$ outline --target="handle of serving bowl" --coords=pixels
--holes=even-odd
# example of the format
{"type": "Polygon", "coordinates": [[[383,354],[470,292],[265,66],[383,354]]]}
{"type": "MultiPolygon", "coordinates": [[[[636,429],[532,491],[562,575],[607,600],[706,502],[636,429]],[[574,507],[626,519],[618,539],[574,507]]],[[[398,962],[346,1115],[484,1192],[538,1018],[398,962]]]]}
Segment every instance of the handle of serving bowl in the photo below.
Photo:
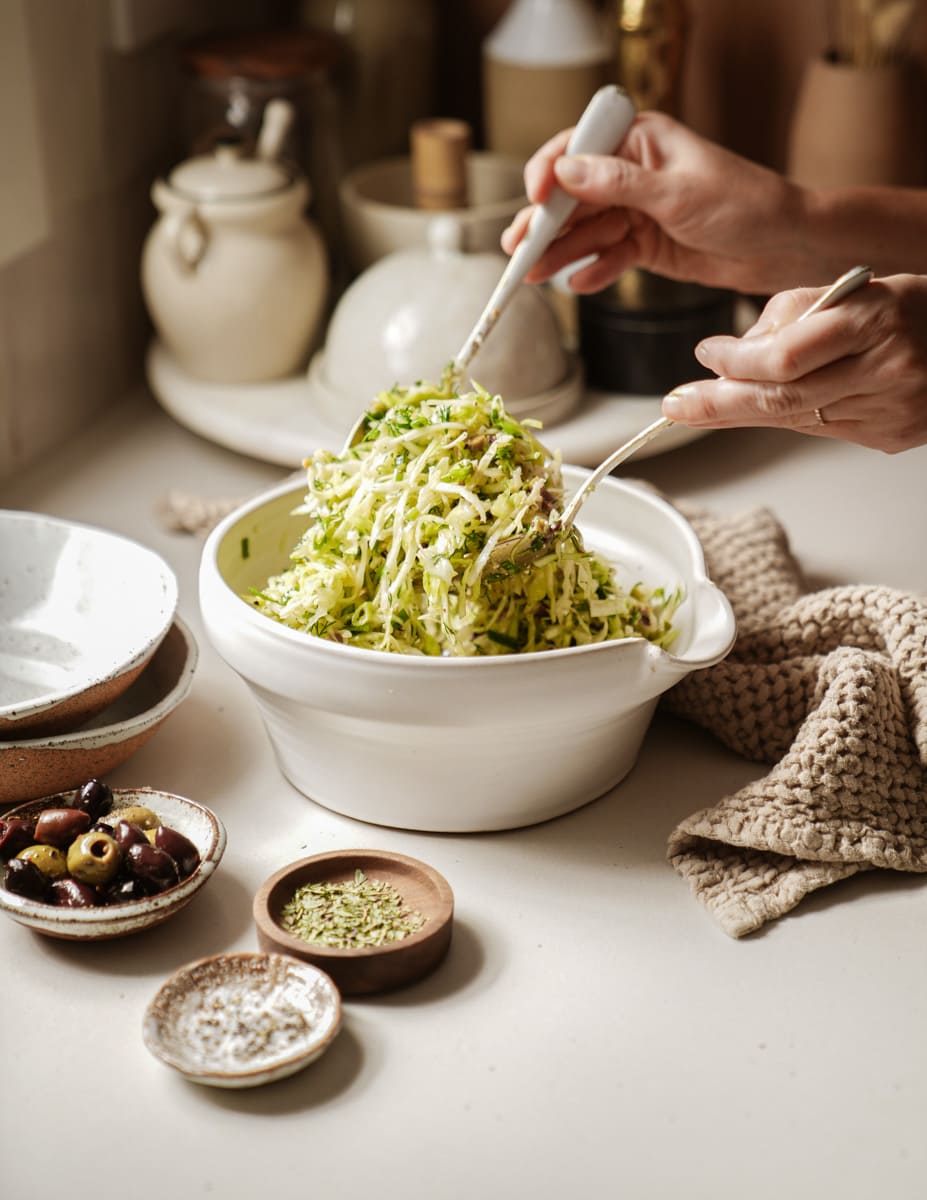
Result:
{"type": "Polygon", "coordinates": [[[671,646],[668,657],[682,673],[711,666],[719,662],[729,653],[736,639],[736,620],[727,596],[709,579],[703,578],[694,583],[690,597],[692,608],[690,619],[694,635],[684,650],[674,654],[671,646]]]}

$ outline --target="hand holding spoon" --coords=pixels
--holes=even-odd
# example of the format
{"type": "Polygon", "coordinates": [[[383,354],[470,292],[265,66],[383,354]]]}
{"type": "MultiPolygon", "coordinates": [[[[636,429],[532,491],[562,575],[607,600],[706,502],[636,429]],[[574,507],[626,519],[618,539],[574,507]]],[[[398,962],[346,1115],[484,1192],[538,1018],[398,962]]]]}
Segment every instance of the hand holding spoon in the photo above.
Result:
{"type": "MultiPolygon", "coordinates": [[[[535,526],[523,535],[500,542],[493,551],[492,562],[514,561],[523,566],[546,552],[553,537],[567,531],[573,526],[578,512],[602,478],[674,423],[668,418],[660,417],[612,453],[585,479],[564,510],[561,517],[542,528],[535,526]]],[[[835,305],[842,299],[868,282],[874,273],[868,266],[856,266],[841,276],[807,309],[796,320],[801,321],[815,313],[835,305]]]]}

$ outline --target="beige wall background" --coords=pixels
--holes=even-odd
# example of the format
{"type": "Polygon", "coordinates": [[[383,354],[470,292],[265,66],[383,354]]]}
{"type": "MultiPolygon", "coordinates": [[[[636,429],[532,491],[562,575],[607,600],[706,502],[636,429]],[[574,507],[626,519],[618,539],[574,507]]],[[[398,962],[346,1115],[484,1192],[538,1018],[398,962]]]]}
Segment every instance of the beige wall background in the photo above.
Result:
{"type": "MultiPolygon", "coordinates": [[[[119,47],[117,13],[124,0],[0,0],[0,148],[5,168],[0,178],[0,477],[9,476],[67,440],[140,383],[148,327],[137,280],[141,244],[154,216],[147,193],[153,177],[176,161],[181,149],[181,84],[175,45],[180,37],[217,23],[253,24],[287,17],[288,0],[133,0],[142,15],[168,7],[176,17],[174,27],[131,51],[119,47]]],[[[829,3],[820,0],[689,0],[690,26],[685,67],[683,117],[698,130],[759,161],[782,168],[791,109],[805,63],[827,47],[829,3]]],[[[439,68],[434,112],[465,117],[480,131],[480,43],[508,6],[506,0],[438,0],[439,68]]],[[[923,2],[911,37],[912,55],[927,67],[927,14],[923,2]]],[[[599,0],[605,14],[610,0],[599,0]]]]}

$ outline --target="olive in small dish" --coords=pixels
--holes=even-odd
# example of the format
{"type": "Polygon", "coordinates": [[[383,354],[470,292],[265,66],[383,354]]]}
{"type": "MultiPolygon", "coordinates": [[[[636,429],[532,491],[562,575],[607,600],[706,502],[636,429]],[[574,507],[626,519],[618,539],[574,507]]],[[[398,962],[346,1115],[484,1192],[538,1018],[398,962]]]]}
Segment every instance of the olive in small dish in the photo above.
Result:
{"type": "Polygon", "coordinates": [[[72,940],[97,940],[122,936],[159,924],[184,907],[213,874],[224,853],[227,835],[219,818],[205,806],[176,794],[150,789],[111,789],[95,779],[70,792],[30,801],[6,813],[0,824],[0,908],[19,923],[45,935],[72,940]],[[76,834],[63,847],[64,830],[76,834]],[[126,815],[142,822],[126,821],[126,815]]]}

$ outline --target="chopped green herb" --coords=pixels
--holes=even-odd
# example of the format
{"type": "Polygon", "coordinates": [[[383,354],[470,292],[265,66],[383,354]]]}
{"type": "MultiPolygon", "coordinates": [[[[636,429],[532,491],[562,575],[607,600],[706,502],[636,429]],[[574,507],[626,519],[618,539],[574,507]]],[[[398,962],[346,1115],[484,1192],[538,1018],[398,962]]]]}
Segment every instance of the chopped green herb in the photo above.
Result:
{"type": "Polygon", "coordinates": [[[398,890],[389,881],[368,878],[362,870],[357,869],[352,880],[310,883],[300,886],[281,911],[280,924],[285,931],[309,943],[338,948],[353,948],[384,945],[402,940],[423,927],[427,920],[423,915],[408,908],[398,890]]]}

